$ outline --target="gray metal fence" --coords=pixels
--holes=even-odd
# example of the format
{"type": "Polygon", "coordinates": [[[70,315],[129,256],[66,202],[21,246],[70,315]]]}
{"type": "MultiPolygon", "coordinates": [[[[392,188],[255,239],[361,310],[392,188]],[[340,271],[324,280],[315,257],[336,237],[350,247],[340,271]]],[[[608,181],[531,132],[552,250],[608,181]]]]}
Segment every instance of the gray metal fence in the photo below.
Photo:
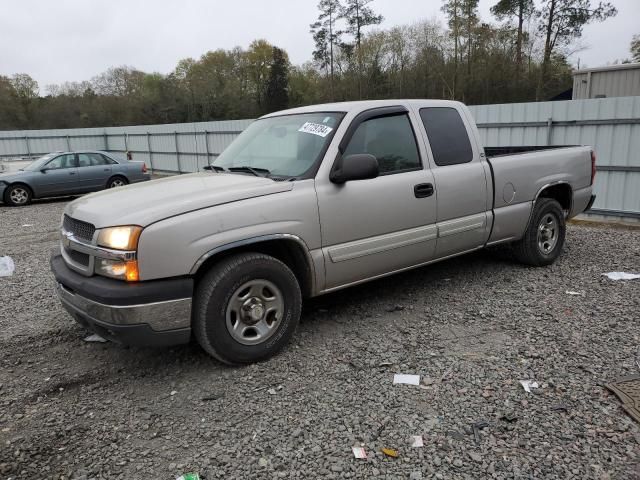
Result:
{"type": "Polygon", "coordinates": [[[102,150],[119,153],[131,152],[135,160],[145,161],[152,170],[158,171],[183,173],[197,171],[217,157],[253,120],[236,120],[230,121],[140,126],[79,129],[0,132],[0,159],[24,159],[36,157],[49,152],[88,149],[102,150]]]}
{"type": "MultiPolygon", "coordinates": [[[[487,146],[581,144],[594,146],[597,153],[596,202],[591,214],[640,220],[640,97],[613,98],[567,101],[474,106],[470,107],[478,125],[483,142],[487,146]]],[[[98,149],[116,152],[131,151],[135,160],[145,161],[153,170],[180,173],[198,171],[221,153],[253,120],[236,120],[215,122],[102,128],[0,132],[0,158],[27,158],[58,150],[98,149]]]]}
{"type": "Polygon", "coordinates": [[[478,125],[483,143],[490,146],[527,145],[592,145],[597,153],[597,173],[594,188],[597,198],[590,215],[596,215],[640,220],[640,97],[619,97],[613,98],[566,101],[472,106],[471,110],[478,125]]]}

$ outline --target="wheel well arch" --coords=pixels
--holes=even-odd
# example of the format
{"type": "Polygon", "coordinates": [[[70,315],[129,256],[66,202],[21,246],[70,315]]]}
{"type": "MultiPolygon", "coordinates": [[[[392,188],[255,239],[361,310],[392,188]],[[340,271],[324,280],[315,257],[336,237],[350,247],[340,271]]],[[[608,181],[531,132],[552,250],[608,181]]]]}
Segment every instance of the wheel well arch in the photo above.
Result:
{"type": "Polygon", "coordinates": [[[33,188],[29,185],[26,183],[20,181],[16,181],[7,185],[5,192],[9,190],[12,187],[16,186],[20,186],[24,187],[29,190],[33,199],[35,196],[35,192],[33,188]]]}
{"type": "Polygon", "coordinates": [[[307,298],[313,295],[315,285],[313,264],[307,248],[303,241],[294,235],[269,235],[231,243],[214,249],[202,256],[194,266],[191,272],[197,284],[210,268],[224,258],[239,253],[260,253],[271,256],[281,261],[291,269],[299,283],[303,297],[307,298]]]}
{"type": "Polygon", "coordinates": [[[572,209],[573,193],[570,184],[565,182],[558,182],[556,183],[544,186],[538,193],[536,197],[536,200],[540,198],[549,198],[554,199],[559,202],[563,210],[567,211],[568,215],[572,209]]]}

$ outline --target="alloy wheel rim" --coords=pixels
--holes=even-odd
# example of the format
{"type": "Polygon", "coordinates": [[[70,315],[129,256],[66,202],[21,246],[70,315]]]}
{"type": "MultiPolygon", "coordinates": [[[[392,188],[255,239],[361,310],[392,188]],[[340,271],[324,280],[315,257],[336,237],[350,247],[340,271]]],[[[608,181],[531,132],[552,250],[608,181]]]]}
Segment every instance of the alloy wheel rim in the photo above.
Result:
{"type": "Polygon", "coordinates": [[[23,188],[18,187],[13,189],[10,193],[10,198],[14,204],[16,204],[20,205],[26,203],[28,199],[28,195],[27,191],[23,188]]]}
{"type": "Polygon", "coordinates": [[[244,345],[255,345],[265,342],[277,331],[284,314],[284,303],[283,296],[279,288],[273,283],[264,279],[254,279],[243,284],[233,292],[226,309],[226,328],[234,340],[244,345]]]}
{"type": "Polygon", "coordinates": [[[125,184],[122,180],[118,179],[114,179],[111,183],[111,188],[115,188],[120,187],[125,185],[125,184]]]}
{"type": "Polygon", "coordinates": [[[540,252],[546,255],[550,254],[554,249],[558,242],[559,232],[559,222],[555,215],[548,213],[541,219],[538,229],[537,239],[540,252]]]}

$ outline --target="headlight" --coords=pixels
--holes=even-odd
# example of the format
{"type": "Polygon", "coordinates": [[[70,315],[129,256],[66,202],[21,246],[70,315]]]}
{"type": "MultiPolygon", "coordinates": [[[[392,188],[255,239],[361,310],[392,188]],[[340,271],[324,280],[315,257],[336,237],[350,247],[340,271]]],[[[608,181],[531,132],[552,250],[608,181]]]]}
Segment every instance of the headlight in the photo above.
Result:
{"type": "Polygon", "coordinates": [[[142,227],[136,226],[121,226],[102,229],[99,234],[97,243],[101,246],[117,250],[136,250],[142,227]]]}

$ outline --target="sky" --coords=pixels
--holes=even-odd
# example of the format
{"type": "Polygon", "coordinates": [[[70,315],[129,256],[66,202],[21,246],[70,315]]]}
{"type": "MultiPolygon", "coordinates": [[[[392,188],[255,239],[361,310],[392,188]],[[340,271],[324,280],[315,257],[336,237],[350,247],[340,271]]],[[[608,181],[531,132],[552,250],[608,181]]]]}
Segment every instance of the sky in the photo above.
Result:
{"type": "MultiPolygon", "coordinates": [[[[256,38],[263,38],[287,51],[293,64],[300,64],[310,59],[314,45],[308,27],[317,18],[317,0],[97,0],[0,0],[2,7],[0,18],[0,75],[27,73],[37,80],[43,94],[48,84],[87,80],[113,66],[128,65],[147,72],[170,73],[180,59],[188,57],[198,58],[206,51],[237,46],[245,48],[256,38]]],[[[629,57],[629,45],[633,35],[640,33],[640,0],[609,0],[619,9],[618,15],[602,23],[591,24],[584,28],[581,45],[586,48],[569,58],[574,65],[580,60],[580,66],[596,67],[629,57]]],[[[445,18],[440,10],[442,0],[374,0],[371,6],[385,18],[381,28],[413,23],[422,19],[445,18]]],[[[480,0],[481,19],[494,21],[488,9],[498,0],[480,0]]]]}

